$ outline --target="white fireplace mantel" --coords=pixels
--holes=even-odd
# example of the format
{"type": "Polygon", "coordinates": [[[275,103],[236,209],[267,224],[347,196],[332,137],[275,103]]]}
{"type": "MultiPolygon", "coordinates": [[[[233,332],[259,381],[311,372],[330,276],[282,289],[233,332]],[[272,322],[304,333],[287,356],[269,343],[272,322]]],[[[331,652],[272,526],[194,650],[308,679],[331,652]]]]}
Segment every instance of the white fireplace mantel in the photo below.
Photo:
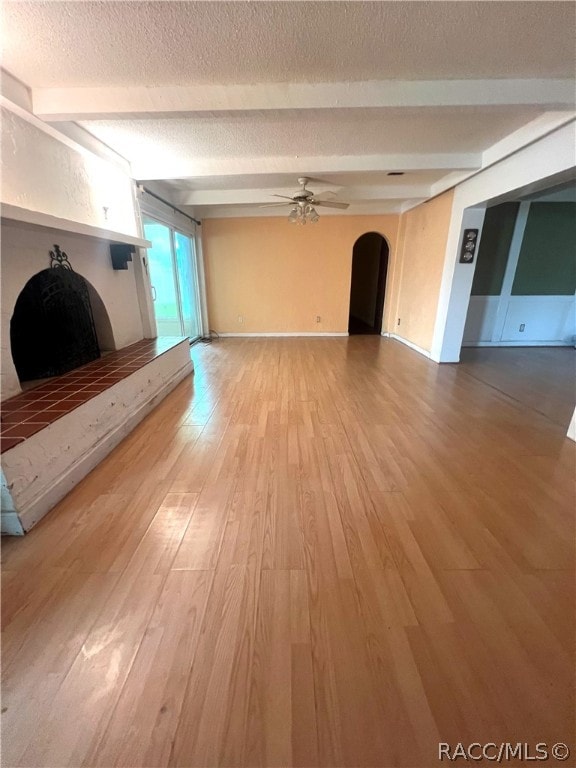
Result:
{"type": "Polygon", "coordinates": [[[120,243],[146,248],[151,246],[150,241],[138,237],[67,219],[36,211],[10,204],[1,204],[1,218],[33,225],[91,237],[101,240],[108,241],[113,244],[120,243]]]}

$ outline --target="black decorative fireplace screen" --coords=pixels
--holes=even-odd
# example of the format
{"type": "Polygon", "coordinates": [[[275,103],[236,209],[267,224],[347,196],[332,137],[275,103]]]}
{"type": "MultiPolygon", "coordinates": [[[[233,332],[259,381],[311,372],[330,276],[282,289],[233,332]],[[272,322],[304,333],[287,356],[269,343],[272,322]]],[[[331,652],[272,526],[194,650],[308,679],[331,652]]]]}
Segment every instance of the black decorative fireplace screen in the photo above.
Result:
{"type": "Polygon", "coordinates": [[[10,332],[12,356],[20,381],[27,381],[60,375],[100,357],[100,353],[87,284],[83,278],[73,271],[66,255],[55,245],[50,253],[52,266],[34,275],[26,284],[18,298],[11,321],[10,332]]]}

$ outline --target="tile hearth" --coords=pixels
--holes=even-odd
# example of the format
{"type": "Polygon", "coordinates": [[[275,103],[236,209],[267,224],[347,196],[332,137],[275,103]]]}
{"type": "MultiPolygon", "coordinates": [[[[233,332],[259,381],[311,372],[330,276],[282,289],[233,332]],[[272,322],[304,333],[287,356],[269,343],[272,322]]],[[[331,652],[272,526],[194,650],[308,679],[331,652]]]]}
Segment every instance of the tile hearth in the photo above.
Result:
{"type": "Polygon", "coordinates": [[[52,378],[33,388],[2,402],[1,407],[0,445],[2,453],[12,448],[67,414],[142,368],[156,358],[182,342],[182,338],[160,337],[152,340],[146,339],[114,352],[109,353],[97,360],[61,376],[52,378]]]}

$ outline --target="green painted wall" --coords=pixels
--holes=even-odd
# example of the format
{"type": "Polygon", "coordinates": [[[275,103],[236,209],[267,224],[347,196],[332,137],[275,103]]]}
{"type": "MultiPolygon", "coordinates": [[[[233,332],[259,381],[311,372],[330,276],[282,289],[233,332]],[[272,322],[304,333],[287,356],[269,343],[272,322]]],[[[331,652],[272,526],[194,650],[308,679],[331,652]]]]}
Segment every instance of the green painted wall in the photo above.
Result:
{"type": "MultiPolygon", "coordinates": [[[[570,295],[576,291],[576,203],[531,203],[518,264],[512,289],[512,295],[570,295]]],[[[482,234],[481,247],[484,241],[482,234]]]]}
{"type": "Polygon", "coordinates": [[[471,295],[500,295],[519,204],[515,202],[495,206],[487,209],[483,226],[472,288],[471,295]]]}

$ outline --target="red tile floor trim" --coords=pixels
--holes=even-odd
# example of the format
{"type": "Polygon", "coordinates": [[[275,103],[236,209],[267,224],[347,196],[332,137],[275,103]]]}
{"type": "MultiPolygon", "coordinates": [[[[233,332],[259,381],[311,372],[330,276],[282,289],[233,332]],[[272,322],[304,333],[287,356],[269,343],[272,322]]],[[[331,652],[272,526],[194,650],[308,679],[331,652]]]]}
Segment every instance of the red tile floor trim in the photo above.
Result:
{"type": "Polygon", "coordinates": [[[61,376],[52,378],[33,388],[2,402],[0,418],[0,452],[5,452],[120,381],[126,378],[183,341],[182,338],[161,337],[151,340],[143,340],[118,351],[107,354],[97,360],[61,376]]]}

